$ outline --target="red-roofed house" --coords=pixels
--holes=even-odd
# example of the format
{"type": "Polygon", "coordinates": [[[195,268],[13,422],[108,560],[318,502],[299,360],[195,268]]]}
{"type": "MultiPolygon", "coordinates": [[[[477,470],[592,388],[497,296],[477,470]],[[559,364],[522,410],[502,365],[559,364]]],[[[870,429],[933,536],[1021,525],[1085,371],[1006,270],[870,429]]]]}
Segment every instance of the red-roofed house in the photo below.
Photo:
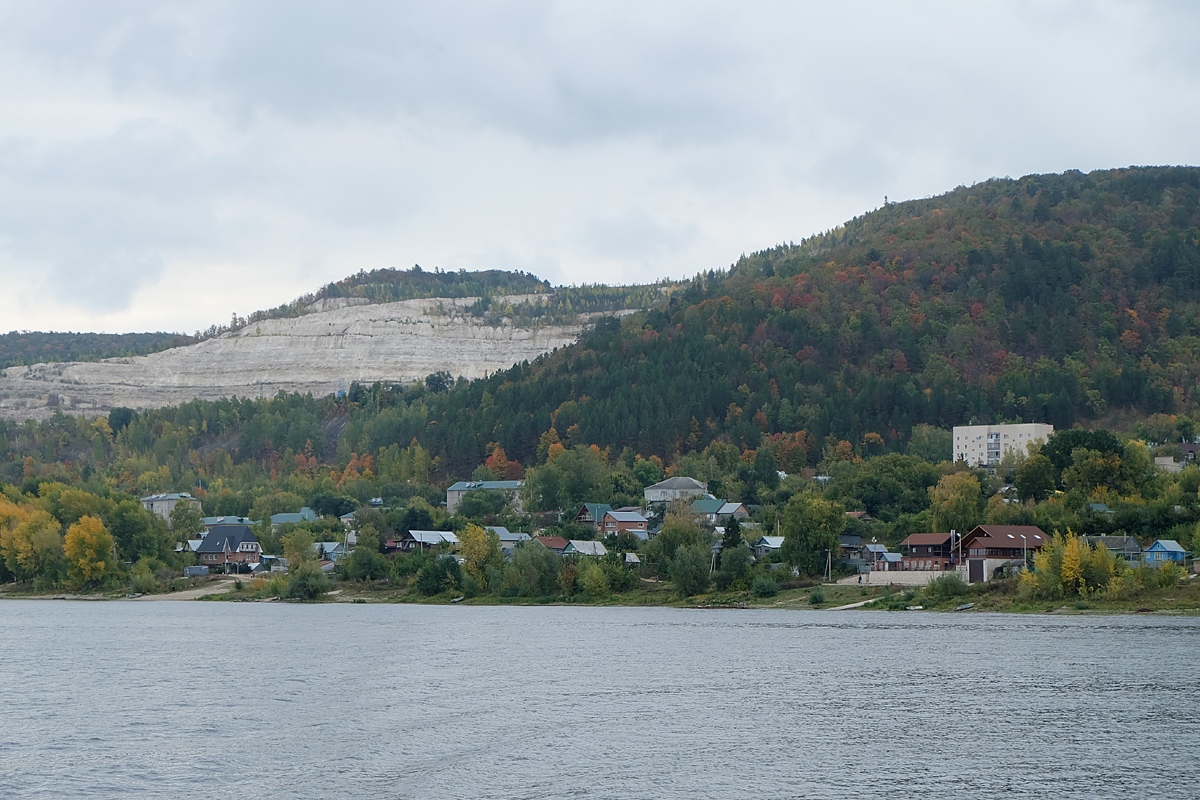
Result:
{"type": "Polygon", "coordinates": [[[960,547],[966,562],[969,582],[985,582],[994,578],[1000,568],[1021,569],[1049,540],[1049,536],[1036,526],[1002,525],[980,525],[964,536],[960,547]]]}
{"type": "Polygon", "coordinates": [[[549,549],[560,554],[565,550],[568,545],[568,541],[564,538],[559,536],[537,536],[532,539],[540,543],[549,549]]]}

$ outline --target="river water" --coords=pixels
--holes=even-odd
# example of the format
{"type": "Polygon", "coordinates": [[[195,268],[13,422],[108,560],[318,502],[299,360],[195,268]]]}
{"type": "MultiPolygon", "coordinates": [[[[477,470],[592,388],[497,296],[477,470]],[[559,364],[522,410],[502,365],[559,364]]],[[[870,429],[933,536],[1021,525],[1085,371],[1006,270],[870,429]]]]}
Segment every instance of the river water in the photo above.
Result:
{"type": "Polygon", "coordinates": [[[0,602],[0,798],[1057,798],[1200,798],[1200,619],[862,612],[714,611],[624,608],[5,601],[0,602]]]}

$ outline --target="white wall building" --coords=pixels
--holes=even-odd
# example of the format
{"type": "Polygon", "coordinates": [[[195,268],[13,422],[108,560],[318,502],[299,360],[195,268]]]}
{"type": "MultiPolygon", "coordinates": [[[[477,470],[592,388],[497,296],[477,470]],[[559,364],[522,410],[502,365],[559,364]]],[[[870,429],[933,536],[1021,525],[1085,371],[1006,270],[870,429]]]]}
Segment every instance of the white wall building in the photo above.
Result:
{"type": "Polygon", "coordinates": [[[993,467],[999,464],[1005,452],[1013,450],[1023,454],[1030,443],[1035,442],[1044,443],[1054,432],[1053,425],[1040,423],[958,426],[953,428],[953,461],[964,461],[971,467],[993,467]]]}

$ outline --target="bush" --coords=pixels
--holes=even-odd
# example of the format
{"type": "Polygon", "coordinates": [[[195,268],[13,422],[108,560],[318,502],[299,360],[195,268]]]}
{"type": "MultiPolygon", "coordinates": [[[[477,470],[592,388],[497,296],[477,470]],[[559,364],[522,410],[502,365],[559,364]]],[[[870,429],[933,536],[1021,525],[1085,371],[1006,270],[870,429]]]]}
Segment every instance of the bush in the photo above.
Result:
{"type": "Polygon", "coordinates": [[[952,600],[970,593],[970,587],[956,574],[950,573],[938,577],[929,582],[924,590],[925,597],[931,602],[943,602],[952,600]]]}
{"type": "Polygon", "coordinates": [[[715,576],[715,583],[718,589],[725,590],[731,588],[744,588],[751,564],[750,550],[742,544],[722,551],[719,568],[715,576]]]}
{"type": "Polygon", "coordinates": [[[377,552],[365,547],[359,547],[352,552],[342,567],[342,572],[346,579],[359,581],[372,580],[379,580],[387,577],[388,571],[388,565],[386,559],[377,552]]]}
{"type": "Polygon", "coordinates": [[[132,574],[129,584],[129,591],[135,593],[150,594],[160,592],[160,586],[159,582],[155,576],[147,572],[141,572],[139,571],[132,574]]]}
{"type": "Polygon", "coordinates": [[[479,581],[472,575],[468,572],[464,572],[462,576],[461,589],[464,597],[469,598],[473,598],[479,596],[482,592],[479,581]]]}
{"type": "Polygon", "coordinates": [[[810,592],[809,599],[809,604],[815,606],[822,605],[826,599],[824,592],[821,588],[815,588],[810,592]]]}
{"type": "Polygon", "coordinates": [[[457,560],[449,556],[440,557],[420,568],[417,573],[416,586],[420,593],[427,596],[437,595],[444,591],[457,591],[462,585],[463,576],[457,560]]]}
{"type": "Polygon", "coordinates": [[[329,581],[318,565],[312,562],[303,562],[294,568],[289,575],[286,594],[287,598],[309,601],[314,600],[330,589],[329,581]]]}
{"type": "Polygon", "coordinates": [[[772,597],[778,594],[779,588],[776,582],[770,576],[758,576],[754,580],[750,589],[754,595],[761,598],[772,597]]]}

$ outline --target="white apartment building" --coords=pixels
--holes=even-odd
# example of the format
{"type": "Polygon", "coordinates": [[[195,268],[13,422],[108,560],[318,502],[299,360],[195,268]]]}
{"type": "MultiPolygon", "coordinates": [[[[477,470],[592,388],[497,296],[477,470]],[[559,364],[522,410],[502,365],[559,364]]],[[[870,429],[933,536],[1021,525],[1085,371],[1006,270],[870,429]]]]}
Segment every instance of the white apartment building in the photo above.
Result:
{"type": "Polygon", "coordinates": [[[964,461],[971,467],[993,467],[999,464],[1005,452],[1013,449],[1023,454],[1031,442],[1045,442],[1054,431],[1053,425],[1040,423],[961,426],[953,427],[953,457],[955,461],[964,461]]]}

